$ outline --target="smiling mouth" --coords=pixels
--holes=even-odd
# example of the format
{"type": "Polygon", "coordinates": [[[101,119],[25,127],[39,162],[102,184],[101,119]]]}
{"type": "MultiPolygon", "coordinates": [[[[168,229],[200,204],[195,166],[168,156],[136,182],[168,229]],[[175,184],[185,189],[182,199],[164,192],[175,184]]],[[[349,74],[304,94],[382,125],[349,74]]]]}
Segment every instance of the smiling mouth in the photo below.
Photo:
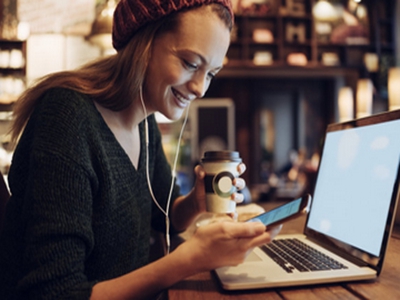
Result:
{"type": "Polygon", "coordinates": [[[175,97],[178,101],[180,103],[185,106],[189,104],[190,103],[192,99],[186,98],[176,90],[174,89],[172,89],[172,91],[175,97]]]}

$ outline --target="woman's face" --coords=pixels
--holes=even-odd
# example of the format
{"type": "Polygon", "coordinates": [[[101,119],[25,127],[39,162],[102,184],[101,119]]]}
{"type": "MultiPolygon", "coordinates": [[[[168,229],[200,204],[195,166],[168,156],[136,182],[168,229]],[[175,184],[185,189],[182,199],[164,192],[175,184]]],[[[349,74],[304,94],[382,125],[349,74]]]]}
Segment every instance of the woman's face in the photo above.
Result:
{"type": "Polygon", "coordinates": [[[145,79],[143,94],[147,109],[149,113],[159,111],[172,121],[180,118],[184,109],[195,99],[203,97],[212,79],[222,67],[223,61],[230,43],[230,34],[229,30],[216,14],[212,12],[209,7],[203,7],[180,14],[178,29],[165,33],[155,39],[145,79]]]}

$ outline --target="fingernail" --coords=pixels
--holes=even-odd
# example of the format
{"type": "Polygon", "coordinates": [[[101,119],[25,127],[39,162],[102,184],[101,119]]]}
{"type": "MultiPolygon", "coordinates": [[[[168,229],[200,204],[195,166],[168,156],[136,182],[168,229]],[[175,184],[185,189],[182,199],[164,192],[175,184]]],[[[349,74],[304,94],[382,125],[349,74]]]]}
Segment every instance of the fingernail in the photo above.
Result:
{"type": "Polygon", "coordinates": [[[244,198],[243,194],[235,193],[234,196],[234,201],[238,203],[239,203],[243,202],[244,198]]]}
{"type": "Polygon", "coordinates": [[[241,180],[238,180],[237,183],[237,188],[239,189],[243,189],[245,186],[245,182],[241,180]]]}

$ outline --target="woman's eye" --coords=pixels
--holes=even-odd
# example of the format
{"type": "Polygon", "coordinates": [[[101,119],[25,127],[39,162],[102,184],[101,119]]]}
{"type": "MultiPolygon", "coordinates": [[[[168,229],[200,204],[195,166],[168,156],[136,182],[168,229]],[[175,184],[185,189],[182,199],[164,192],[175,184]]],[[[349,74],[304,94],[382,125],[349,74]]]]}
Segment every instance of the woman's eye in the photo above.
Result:
{"type": "Polygon", "coordinates": [[[210,80],[214,79],[216,75],[217,74],[212,73],[208,73],[207,76],[209,79],[210,80]]]}
{"type": "MultiPolygon", "coordinates": [[[[195,63],[192,63],[187,60],[183,60],[183,62],[186,68],[190,70],[195,71],[199,70],[199,65],[195,63]]],[[[212,72],[208,72],[210,73],[207,73],[207,77],[210,81],[215,78],[216,74],[217,73],[212,72]]]]}
{"type": "Polygon", "coordinates": [[[195,64],[189,62],[185,60],[184,61],[184,62],[187,68],[195,70],[197,70],[198,66],[195,64]]]}

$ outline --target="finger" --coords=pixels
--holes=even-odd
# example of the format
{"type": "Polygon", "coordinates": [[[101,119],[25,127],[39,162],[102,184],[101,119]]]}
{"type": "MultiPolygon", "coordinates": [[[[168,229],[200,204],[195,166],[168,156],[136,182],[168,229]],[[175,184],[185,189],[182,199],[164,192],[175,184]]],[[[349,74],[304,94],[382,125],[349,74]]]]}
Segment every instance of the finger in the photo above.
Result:
{"type": "Polygon", "coordinates": [[[242,203],[244,200],[244,195],[240,193],[234,193],[231,195],[231,199],[235,201],[237,203],[242,203]]]}
{"type": "Polygon", "coordinates": [[[237,168],[239,175],[243,174],[246,170],[246,165],[244,163],[240,163],[237,168]]]}
{"type": "Polygon", "coordinates": [[[271,227],[269,229],[267,226],[267,230],[270,234],[272,238],[273,238],[278,235],[281,230],[283,226],[281,223],[280,225],[271,227]]]}
{"type": "Polygon", "coordinates": [[[257,222],[251,223],[241,223],[227,222],[223,224],[224,226],[224,230],[228,232],[232,238],[248,238],[255,237],[255,236],[263,234],[265,231],[265,227],[266,226],[261,223],[257,222]]]}
{"type": "Polygon", "coordinates": [[[246,187],[246,181],[242,178],[235,178],[233,181],[234,186],[239,190],[241,190],[246,187]]]}
{"type": "Polygon", "coordinates": [[[238,212],[235,210],[234,212],[229,214],[231,216],[232,220],[236,222],[238,219],[238,212]]]}
{"type": "MultiPolygon", "coordinates": [[[[246,240],[248,241],[242,240],[246,243],[247,247],[253,248],[264,244],[269,243],[274,239],[281,229],[283,225],[278,225],[280,226],[276,226],[272,227],[260,235],[246,240]]],[[[265,226],[263,225],[264,226],[264,230],[265,230],[265,226]]]]}
{"type": "Polygon", "coordinates": [[[201,165],[197,165],[194,170],[196,175],[196,177],[200,178],[198,179],[203,179],[205,176],[205,172],[202,166],[201,165]]]}
{"type": "Polygon", "coordinates": [[[256,247],[264,244],[269,243],[278,235],[283,226],[282,224],[280,225],[275,226],[268,228],[266,228],[264,224],[264,230],[267,229],[264,234],[257,236],[256,237],[249,240],[248,241],[248,247],[256,247]]]}
{"type": "MultiPolygon", "coordinates": [[[[273,238],[269,232],[265,232],[264,230],[264,233],[260,235],[250,239],[247,239],[246,244],[246,245],[248,248],[252,248],[263,245],[269,243],[273,240],[273,238]]],[[[244,239],[243,241],[245,241],[244,239]]]]}

